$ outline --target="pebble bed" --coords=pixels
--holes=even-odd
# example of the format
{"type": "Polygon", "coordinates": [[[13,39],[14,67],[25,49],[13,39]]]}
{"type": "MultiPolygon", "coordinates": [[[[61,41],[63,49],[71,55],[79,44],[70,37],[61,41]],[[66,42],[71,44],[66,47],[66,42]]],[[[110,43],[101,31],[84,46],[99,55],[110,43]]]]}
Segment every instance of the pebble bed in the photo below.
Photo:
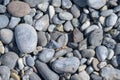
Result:
{"type": "Polygon", "coordinates": [[[0,0],[0,80],[120,80],[120,0],[0,0]]]}

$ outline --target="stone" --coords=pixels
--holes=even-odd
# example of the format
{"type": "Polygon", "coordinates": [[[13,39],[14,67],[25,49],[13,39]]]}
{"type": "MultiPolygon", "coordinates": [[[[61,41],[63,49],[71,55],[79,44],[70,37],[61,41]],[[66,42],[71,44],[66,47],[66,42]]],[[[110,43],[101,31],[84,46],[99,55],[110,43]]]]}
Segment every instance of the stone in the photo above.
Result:
{"type": "Polygon", "coordinates": [[[52,24],[50,26],[49,24],[48,30],[49,32],[53,32],[56,27],[56,25],[52,24]]]}
{"type": "Polygon", "coordinates": [[[42,79],[38,76],[39,75],[33,72],[30,74],[29,75],[29,80],[40,80],[42,79]]]}
{"type": "Polygon", "coordinates": [[[13,32],[13,31],[9,29],[1,29],[0,32],[0,37],[1,41],[5,44],[9,44],[13,39],[13,35],[14,37],[13,32]]]}
{"type": "Polygon", "coordinates": [[[13,1],[9,3],[7,8],[9,13],[13,15],[14,16],[18,17],[22,17],[26,15],[30,12],[30,8],[28,4],[24,2],[20,1],[13,1]]]}
{"type": "Polygon", "coordinates": [[[16,80],[20,80],[20,76],[14,72],[11,71],[10,75],[11,77],[12,78],[16,80]]]}
{"type": "Polygon", "coordinates": [[[38,7],[37,5],[38,9],[39,9],[44,12],[46,12],[48,8],[49,4],[48,2],[43,2],[39,4],[38,3],[38,7]]]}
{"type": "Polygon", "coordinates": [[[48,80],[59,80],[59,76],[48,67],[47,64],[41,62],[37,60],[35,65],[39,73],[43,78],[43,79],[48,80]]]}
{"type": "Polygon", "coordinates": [[[55,10],[53,6],[50,5],[48,9],[50,19],[52,19],[55,14],[55,10]]]}
{"type": "Polygon", "coordinates": [[[85,65],[80,65],[78,69],[79,73],[80,72],[85,70],[87,66],[85,65]]]}
{"type": "Polygon", "coordinates": [[[9,52],[1,56],[0,60],[1,60],[2,65],[7,66],[11,69],[13,69],[15,67],[18,57],[19,56],[15,53],[13,52],[9,52]]]}
{"type": "Polygon", "coordinates": [[[56,40],[51,40],[49,44],[48,45],[49,49],[50,48],[56,49],[61,47],[62,46],[55,41],[56,40]]]}
{"type": "Polygon", "coordinates": [[[120,71],[120,70],[114,68],[108,67],[104,67],[101,71],[101,73],[100,73],[103,78],[103,79],[110,80],[119,80],[120,78],[120,73],[119,75],[120,71]]]}
{"type": "Polygon", "coordinates": [[[87,2],[89,7],[96,9],[99,9],[105,5],[107,1],[105,0],[98,0],[100,1],[96,0],[91,0],[93,1],[89,0],[87,2]]]}
{"type": "Polygon", "coordinates": [[[35,29],[39,31],[43,31],[41,30],[46,31],[49,25],[49,18],[48,14],[47,14],[43,16],[38,20],[36,21],[35,25],[35,29]]]}
{"type": "Polygon", "coordinates": [[[103,61],[107,58],[108,54],[108,49],[104,46],[98,46],[96,49],[96,54],[99,61],[103,61]]]}
{"type": "Polygon", "coordinates": [[[80,80],[80,78],[78,74],[75,74],[71,76],[70,80],[80,80]]]}
{"type": "Polygon", "coordinates": [[[88,17],[87,19],[87,14],[83,13],[82,12],[79,19],[81,23],[85,23],[83,22],[87,21],[88,17]]]}
{"type": "Polygon", "coordinates": [[[80,16],[80,12],[79,8],[75,5],[74,4],[71,8],[71,12],[75,18],[78,18],[80,16]]]}
{"type": "Polygon", "coordinates": [[[10,76],[10,71],[9,67],[5,66],[0,66],[0,68],[1,80],[9,80],[10,76]]]}
{"type": "Polygon", "coordinates": [[[16,27],[14,26],[17,26],[21,19],[17,17],[11,17],[8,27],[12,29],[16,27]]]}
{"type": "Polygon", "coordinates": [[[90,77],[86,71],[81,71],[79,74],[80,79],[83,80],[90,80],[90,77]]]}
{"type": "Polygon", "coordinates": [[[113,12],[113,10],[111,9],[107,10],[105,10],[100,13],[100,15],[105,17],[110,16],[113,12]]]}
{"type": "Polygon", "coordinates": [[[100,62],[98,65],[99,68],[101,69],[106,66],[107,66],[107,62],[103,61],[104,62],[100,62]]]}
{"type": "Polygon", "coordinates": [[[62,7],[67,9],[71,8],[72,4],[71,0],[62,0],[61,5],[62,3],[62,7]]]}
{"type": "Polygon", "coordinates": [[[37,20],[41,18],[43,16],[43,12],[41,11],[37,11],[37,12],[34,18],[37,20]]]}
{"type": "Polygon", "coordinates": [[[73,0],[74,3],[80,7],[85,7],[87,5],[87,1],[85,0],[73,0]]]}
{"type": "Polygon", "coordinates": [[[77,70],[79,66],[80,62],[78,58],[74,57],[70,57],[68,58],[62,58],[57,60],[53,62],[52,67],[52,69],[58,73],[75,73],[77,70]]]}
{"type": "Polygon", "coordinates": [[[33,52],[36,48],[37,42],[37,34],[35,30],[31,25],[25,24],[18,24],[20,25],[16,26],[15,31],[15,37],[18,48],[20,51],[20,52],[25,53],[29,53],[33,52]]]}
{"type": "Polygon", "coordinates": [[[115,46],[115,50],[114,51],[116,55],[120,54],[120,48],[119,50],[120,46],[120,43],[117,43],[115,46]]]}
{"type": "Polygon", "coordinates": [[[7,16],[5,15],[0,15],[0,29],[3,28],[7,27],[7,26],[9,22],[9,20],[7,16]]]}
{"type": "Polygon", "coordinates": [[[52,5],[55,7],[60,7],[61,5],[61,0],[52,0],[52,5]]]}
{"type": "Polygon", "coordinates": [[[47,42],[47,38],[46,37],[45,32],[40,31],[40,32],[37,33],[38,37],[38,44],[41,46],[46,46],[47,42]]]}
{"type": "Polygon", "coordinates": [[[68,47],[75,49],[77,49],[78,45],[77,43],[72,42],[68,42],[68,47]]]}
{"type": "Polygon", "coordinates": [[[68,32],[71,31],[73,31],[73,27],[70,21],[67,21],[64,25],[64,30],[68,32]]]}
{"type": "Polygon", "coordinates": [[[90,21],[88,20],[84,22],[80,28],[80,30],[84,31],[85,30],[90,26],[90,21]]]}
{"type": "Polygon", "coordinates": [[[110,60],[111,60],[115,53],[114,52],[112,49],[108,49],[108,54],[109,52],[107,59],[110,60]]]}
{"type": "Polygon", "coordinates": [[[97,58],[94,58],[92,62],[92,67],[93,65],[94,70],[99,71],[99,70],[98,66],[99,62],[97,58]]]}
{"type": "Polygon", "coordinates": [[[69,12],[65,11],[59,13],[59,18],[62,20],[72,20],[73,19],[73,15],[69,12]]]}
{"type": "Polygon", "coordinates": [[[38,57],[39,59],[39,60],[45,63],[49,62],[53,57],[55,52],[54,49],[45,49],[43,50],[42,50],[41,54],[40,52],[38,57]]]}
{"type": "Polygon", "coordinates": [[[33,20],[32,16],[28,15],[26,15],[25,17],[24,15],[24,20],[26,24],[32,25],[33,24],[33,20]]]}
{"type": "Polygon", "coordinates": [[[0,13],[5,13],[6,11],[6,7],[4,5],[0,5],[0,13]]]}
{"type": "Polygon", "coordinates": [[[81,41],[78,46],[78,49],[81,50],[87,49],[87,39],[85,39],[81,41]]]}
{"type": "Polygon", "coordinates": [[[84,39],[83,34],[81,31],[76,28],[73,30],[73,41],[75,42],[79,42],[83,40],[84,39]]]}
{"type": "Polygon", "coordinates": [[[10,3],[10,0],[4,0],[3,4],[6,5],[10,3]]]}
{"type": "Polygon", "coordinates": [[[94,74],[91,74],[91,76],[92,80],[102,80],[102,77],[98,75],[94,74]]]}
{"type": "Polygon", "coordinates": [[[116,6],[114,9],[114,12],[119,12],[120,10],[120,6],[116,6]]]}
{"type": "Polygon", "coordinates": [[[73,53],[74,56],[80,59],[82,58],[82,56],[78,50],[74,50],[73,53]]]}
{"type": "Polygon", "coordinates": [[[115,24],[118,18],[118,16],[116,14],[112,13],[111,15],[106,18],[106,26],[108,27],[112,26],[112,28],[115,24]]]}
{"type": "Polygon", "coordinates": [[[35,62],[33,57],[31,56],[27,56],[26,59],[26,64],[31,67],[34,66],[35,62]]]}
{"type": "Polygon", "coordinates": [[[59,25],[57,25],[55,29],[56,30],[61,32],[65,31],[63,29],[63,25],[61,24],[59,25]]]}
{"type": "Polygon", "coordinates": [[[81,53],[82,57],[87,58],[89,58],[94,57],[95,53],[96,52],[92,49],[85,49],[81,51],[81,53]]]}
{"type": "Polygon", "coordinates": [[[4,54],[5,52],[5,48],[1,40],[0,43],[0,54],[4,54]]]}
{"type": "Polygon", "coordinates": [[[78,27],[80,24],[79,20],[77,18],[73,18],[71,22],[74,27],[78,27]]]}
{"type": "Polygon", "coordinates": [[[24,67],[24,65],[23,60],[24,59],[20,58],[17,60],[18,66],[18,67],[21,71],[24,67]]]}
{"type": "Polygon", "coordinates": [[[89,66],[86,68],[86,72],[89,74],[90,74],[95,70],[91,67],[93,66],[89,66]]]}
{"type": "Polygon", "coordinates": [[[101,45],[103,38],[103,30],[101,29],[97,29],[92,32],[91,33],[89,37],[89,40],[88,40],[90,44],[90,45],[94,46],[98,46],[101,45]]]}

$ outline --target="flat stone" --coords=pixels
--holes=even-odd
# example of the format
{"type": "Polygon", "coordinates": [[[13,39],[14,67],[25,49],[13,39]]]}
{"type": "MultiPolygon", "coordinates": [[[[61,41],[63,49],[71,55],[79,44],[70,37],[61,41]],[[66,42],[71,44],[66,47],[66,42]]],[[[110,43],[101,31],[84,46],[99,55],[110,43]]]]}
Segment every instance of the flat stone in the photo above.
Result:
{"type": "Polygon", "coordinates": [[[77,70],[79,66],[80,62],[78,58],[74,57],[69,57],[71,58],[62,58],[57,60],[53,62],[52,66],[53,70],[54,70],[58,73],[75,73],[77,70]]]}
{"type": "Polygon", "coordinates": [[[80,78],[78,74],[75,74],[71,76],[70,80],[80,80],[80,78]]]}
{"type": "Polygon", "coordinates": [[[105,5],[107,1],[105,0],[98,0],[100,1],[96,0],[91,0],[93,1],[89,0],[87,2],[89,7],[96,9],[99,9],[105,5]]]}
{"type": "Polygon", "coordinates": [[[104,46],[98,46],[96,49],[96,54],[99,61],[103,61],[107,58],[108,54],[108,49],[104,46]]]}
{"type": "Polygon", "coordinates": [[[49,12],[49,16],[51,20],[55,14],[55,10],[53,6],[50,5],[48,9],[49,12]]]}
{"type": "Polygon", "coordinates": [[[13,39],[13,31],[9,29],[1,29],[0,31],[0,35],[1,41],[5,44],[9,44],[13,39]]]}
{"type": "Polygon", "coordinates": [[[81,41],[78,46],[78,49],[81,50],[87,49],[87,39],[85,39],[81,41]]]}
{"type": "Polygon", "coordinates": [[[79,8],[75,5],[74,4],[71,8],[71,12],[75,18],[78,18],[80,16],[80,12],[79,8]]]}
{"type": "Polygon", "coordinates": [[[74,27],[78,27],[80,24],[79,20],[77,18],[73,18],[71,22],[74,27]]]}
{"type": "Polygon", "coordinates": [[[73,19],[73,15],[71,13],[64,11],[60,13],[59,14],[59,18],[63,20],[72,20],[73,19]]]}
{"type": "Polygon", "coordinates": [[[0,5],[0,13],[5,13],[6,11],[6,7],[4,5],[0,5]]]}
{"type": "Polygon", "coordinates": [[[41,53],[40,52],[38,57],[40,61],[41,59],[41,61],[46,63],[50,61],[53,57],[55,52],[54,49],[44,49],[41,53]]]}
{"type": "Polygon", "coordinates": [[[109,52],[107,59],[110,60],[111,60],[115,53],[114,52],[112,49],[108,49],[108,54],[109,52]]]}
{"type": "Polygon", "coordinates": [[[7,27],[7,26],[9,22],[9,20],[7,16],[5,15],[0,15],[0,29],[6,27],[7,27]]]}
{"type": "Polygon", "coordinates": [[[11,70],[12,69],[15,67],[18,57],[19,56],[15,53],[13,52],[9,52],[1,56],[0,60],[1,60],[2,65],[8,66],[11,70]]]}
{"type": "Polygon", "coordinates": [[[61,5],[62,3],[62,7],[67,9],[71,8],[72,4],[71,0],[62,0],[61,5]]]}
{"type": "Polygon", "coordinates": [[[49,16],[47,14],[43,16],[38,20],[36,21],[35,25],[35,29],[39,31],[43,31],[41,30],[46,31],[49,25],[49,16]]]}
{"type": "Polygon", "coordinates": [[[112,14],[113,12],[113,10],[111,9],[107,9],[109,10],[105,10],[100,13],[100,15],[106,17],[112,14]]]}
{"type": "Polygon", "coordinates": [[[20,1],[13,1],[9,3],[7,8],[10,14],[12,14],[14,16],[18,17],[22,17],[26,15],[30,12],[30,8],[28,4],[24,2],[20,1]]]}
{"type": "Polygon", "coordinates": [[[120,43],[117,43],[115,46],[115,52],[116,56],[118,54],[120,54],[120,48],[119,50],[120,46],[120,43]]]}
{"type": "Polygon", "coordinates": [[[102,80],[102,77],[98,75],[94,74],[91,74],[91,76],[92,80],[102,80]]]}
{"type": "Polygon", "coordinates": [[[33,52],[36,48],[37,42],[37,34],[35,30],[31,25],[25,24],[18,24],[20,25],[16,26],[15,31],[15,36],[17,45],[19,50],[23,53],[29,53],[33,52]]]}
{"type": "Polygon", "coordinates": [[[28,15],[26,15],[25,17],[24,15],[24,20],[26,24],[32,25],[33,24],[33,20],[32,16],[28,15]]]}

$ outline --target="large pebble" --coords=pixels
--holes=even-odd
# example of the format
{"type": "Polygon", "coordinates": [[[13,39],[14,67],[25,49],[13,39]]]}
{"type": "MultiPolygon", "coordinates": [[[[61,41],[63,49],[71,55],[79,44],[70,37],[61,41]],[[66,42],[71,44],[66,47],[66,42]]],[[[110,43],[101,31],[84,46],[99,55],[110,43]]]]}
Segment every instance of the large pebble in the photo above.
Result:
{"type": "Polygon", "coordinates": [[[36,48],[37,42],[37,34],[35,30],[31,25],[25,24],[19,24],[15,29],[15,36],[17,45],[19,50],[23,53],[29,53],[33,52],[36,48]]]}
{"type": "Polygon", "coordinates": [[[60,13],[59,14],[59,18],[63,20],[69,20],[73,19],[73,15],[71,13],[64,11],[60,13]]]}
{"type": "Polygon", "coordinates": [[[113,12],[113,10],[111,9],[107,10],[105,10],[100,13],[100,15],[106,17],[112,14],[113,12]]]}
{"type": "Polygon", "coordinates": [[[47,27],[48,29],[49,23],[49,16],[47,14],[43,16],[38,20],[36,21],[35,26],[36,30],[40,31],[44,30],[42,31],[46,31],[47,27]]]}
{"type": "Polygon", "coordinates": [[[22,17],[26,15],[30,12],[30,8],[28,4],[24,2],[20,1],[13,1],[8,4],[8,9],[9,13],[13,15],[14,16],[18,17],[22,17]]]}
{"type": "Polygon", "coordinates": [[[90,80],[90,77],[86,71],[81,71],[79,74],[80,79],[83,80],[90,80]]]}
{"type": "Polygon", "coordinates": [[[89,43],[93,46],[97,46],[101,45],[103,37],[103,30],[101,29],[97,29],[95,30],[90,34],[89,39],[89,43]]]}
{"type": "Polygon", "coordinates": [[[62,0],[62,7],[67,9],[71,8],[72,4],[71,0],[62,0]]]}
{"type": "Polygon", "coordinates": [[[0,59],[2,64],[9,67],[11,69],[13,69],[15,67],[18,57],[19,56],[15,53],[13,52],[9,52],[7,53],[2,56],[1,57],[0,59]]]}
{"type": "Polygon", "coordinates": [[[76,72],[77,68],[78,69],[80,62],[78,58],[74,57],[69,57],[71,58],[62,58],[57,60],[53,62],[52,66],[53,70],[54,70],[58,73],[72,73],[76,72]]]}
{"type": "Polygon", "coordinates": [[[55,52],[54,49],[44,49],[41,53],[40,52],[38,57],[41,61],[46,63],[50,61],[53,57],[55,52]]]}
{"type": "Polygon", "coordinates": [[[116,56],[118,54],[120,54],[120,43],[117,43],[115,46],[115,52],[116,56]]]}
{"type": "Polygon", "coordinates": [[[106,0],[98,0],[100,1],[96,0],[88,0],[87,2],[89,6],[90,7],[95,9],[99,9],[105,5],[106,4],[106,0]]]}
{"type": "Polygon", "coordinates": [[[71,8],[71,12],[75,18],[78,18],[80,16],[80,12],[79,8],[75,5],[74,4],[71,8]]]}
{"type": "Polygon", "coordinates": [[[7,16],[5,15],[0,15],[0,29],[6,27],[7,27],[7,26],[9,22],[9,20],[7,16]]]}
{"type": "Polygon", "coordinates": [[[13,39],[13,31],[9,29],[1,29],[0,32],[0,37],[1,41],[5,44],[9,44],[13,39]]]}
{"type": "Polygon", "coordinates": [[[99,46],[96,48],[96,52],[97,58],[100,60],[98,61],[103,61],[107,58],[108,54],[108,51],[106,47],[104,46],[99,46]]]}

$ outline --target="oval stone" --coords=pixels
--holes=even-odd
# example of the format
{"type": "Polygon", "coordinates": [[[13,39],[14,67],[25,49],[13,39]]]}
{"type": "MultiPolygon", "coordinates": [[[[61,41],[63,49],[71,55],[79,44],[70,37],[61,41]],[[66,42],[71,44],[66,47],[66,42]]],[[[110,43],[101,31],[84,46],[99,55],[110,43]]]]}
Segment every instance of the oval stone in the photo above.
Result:
{"type": "Polygon", "coordinates": [[[12,2],[8,4],[8,12],[14,16],[18,17],[22,17],[26,15],[30,12],[30,7],[27,3],[19,1],[12,1],[12,2]]]}
{"type": "Polygon", "coordinates": [[[17,45],[19,50],[23,53],[29,53],[33,52],[36,48],[37,42],[37,34],[35,30],[31,25],[25,24],[19,24],[15,29],[15,36],[17,45]]]}

